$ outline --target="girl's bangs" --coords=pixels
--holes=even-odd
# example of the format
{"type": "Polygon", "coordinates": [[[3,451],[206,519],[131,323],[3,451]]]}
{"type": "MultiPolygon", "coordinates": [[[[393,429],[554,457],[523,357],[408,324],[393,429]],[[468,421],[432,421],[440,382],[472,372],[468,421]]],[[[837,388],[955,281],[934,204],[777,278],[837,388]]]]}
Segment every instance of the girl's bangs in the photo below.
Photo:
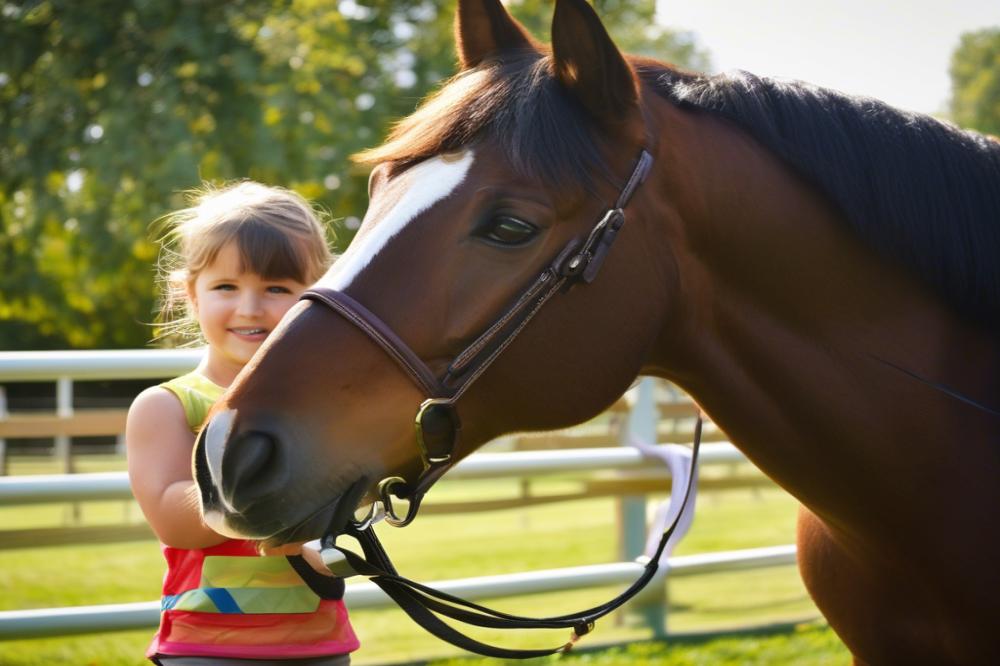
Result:
{"type": "Polygon", "coordinates": [[[306,274],[310,258],[305,255],[303,242],[296,239],[289,233],[255,220],[248,220],[239,226],[234,235],[239,251],[242,271],[255,273],[268,280],[281,280],[288,279],[303,283],[307,283],[306,274]]]}

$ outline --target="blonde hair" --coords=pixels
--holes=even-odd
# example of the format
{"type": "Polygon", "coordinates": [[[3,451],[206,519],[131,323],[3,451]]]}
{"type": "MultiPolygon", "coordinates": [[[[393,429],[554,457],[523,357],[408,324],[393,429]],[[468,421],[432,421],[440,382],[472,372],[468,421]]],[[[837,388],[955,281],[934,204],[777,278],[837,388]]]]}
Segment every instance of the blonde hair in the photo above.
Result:
{"type": "Polygon", "coordinates": [[[207,184],[186,194],[190,206],[162,217],[154,224],[162,231],[159,239],[161,250],[157,266],[162,295],[155,339],[159,341],[201,341],[200,329],[187,297],[187,290],[202,270],[211,264],[226,245],[235,243],[240,255],[240,270],[255,273],[266,279],[290,279],[309,285],[320,278],[332,263],[333,259],[327,243],[324,226],[325,215],[296,193],[281,187],[267,186],[251,181],[241,181],[219,187],[207,184]]]}

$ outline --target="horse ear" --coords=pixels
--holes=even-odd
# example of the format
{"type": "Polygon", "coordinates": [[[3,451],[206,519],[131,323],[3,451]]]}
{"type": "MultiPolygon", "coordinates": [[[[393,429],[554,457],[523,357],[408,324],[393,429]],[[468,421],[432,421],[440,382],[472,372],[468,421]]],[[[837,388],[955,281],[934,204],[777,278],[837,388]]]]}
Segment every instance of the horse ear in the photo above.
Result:
{"type": "Polygon", "coordinates": [[[637,106],[638,88],[635,74],[608,34],[595,11],[586,0],[557,0],[552,25],[552,57],[555,76],[590,112],[597,120],[615,126],[624,121],[637,106]]]}
{"type": "Polygon", "coordinates": [[[529,49],[538,50],[538,44],[529,34],[526,29],[509,14],[499,0],[459,0],[455,20],[455,39],[457,52],[462,70],[470,69],[478,65],[485,59],[502,51],[514,49],[529,49]]]}

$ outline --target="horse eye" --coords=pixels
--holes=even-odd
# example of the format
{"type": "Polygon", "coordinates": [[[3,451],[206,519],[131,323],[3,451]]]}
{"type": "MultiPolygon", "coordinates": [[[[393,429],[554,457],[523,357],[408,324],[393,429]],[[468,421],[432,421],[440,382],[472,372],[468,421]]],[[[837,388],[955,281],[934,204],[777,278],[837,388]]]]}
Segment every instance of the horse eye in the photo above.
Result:
{"type": "Polygon", "coordinates": [[[508,216],[498,216],[493,218],[476,233],[487,240],[501,245],[514,246],[521,245],[529,241],[538,231],[535,226],[527,222],[508,216]]]}

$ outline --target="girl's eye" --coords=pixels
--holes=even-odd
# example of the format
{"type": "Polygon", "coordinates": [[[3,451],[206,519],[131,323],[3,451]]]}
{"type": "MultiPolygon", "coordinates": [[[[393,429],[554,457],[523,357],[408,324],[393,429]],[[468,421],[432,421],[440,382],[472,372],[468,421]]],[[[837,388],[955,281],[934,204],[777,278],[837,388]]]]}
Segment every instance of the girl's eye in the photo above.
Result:
{"type": "Polygon", "coordinates": [[[224,283],[215,286],[213,289],[223,291],[231,291],[236,289],[236,286],[234,284],[224,283]]]}
{"type": "Polygon", "coordinates": [[[282,286],[271,286],[267,289],[269,293],[278,294],[288,294],[292,291],[286,287],[282,286]]]}
{"type": "Polygon", "coordinates": [[[478,236],[493,243],[506,246],[517,246],[525,244],[537,234],[538,229],[532,224],[513,217],[500,215],[492,218],[476,232],[478,236]]]}

